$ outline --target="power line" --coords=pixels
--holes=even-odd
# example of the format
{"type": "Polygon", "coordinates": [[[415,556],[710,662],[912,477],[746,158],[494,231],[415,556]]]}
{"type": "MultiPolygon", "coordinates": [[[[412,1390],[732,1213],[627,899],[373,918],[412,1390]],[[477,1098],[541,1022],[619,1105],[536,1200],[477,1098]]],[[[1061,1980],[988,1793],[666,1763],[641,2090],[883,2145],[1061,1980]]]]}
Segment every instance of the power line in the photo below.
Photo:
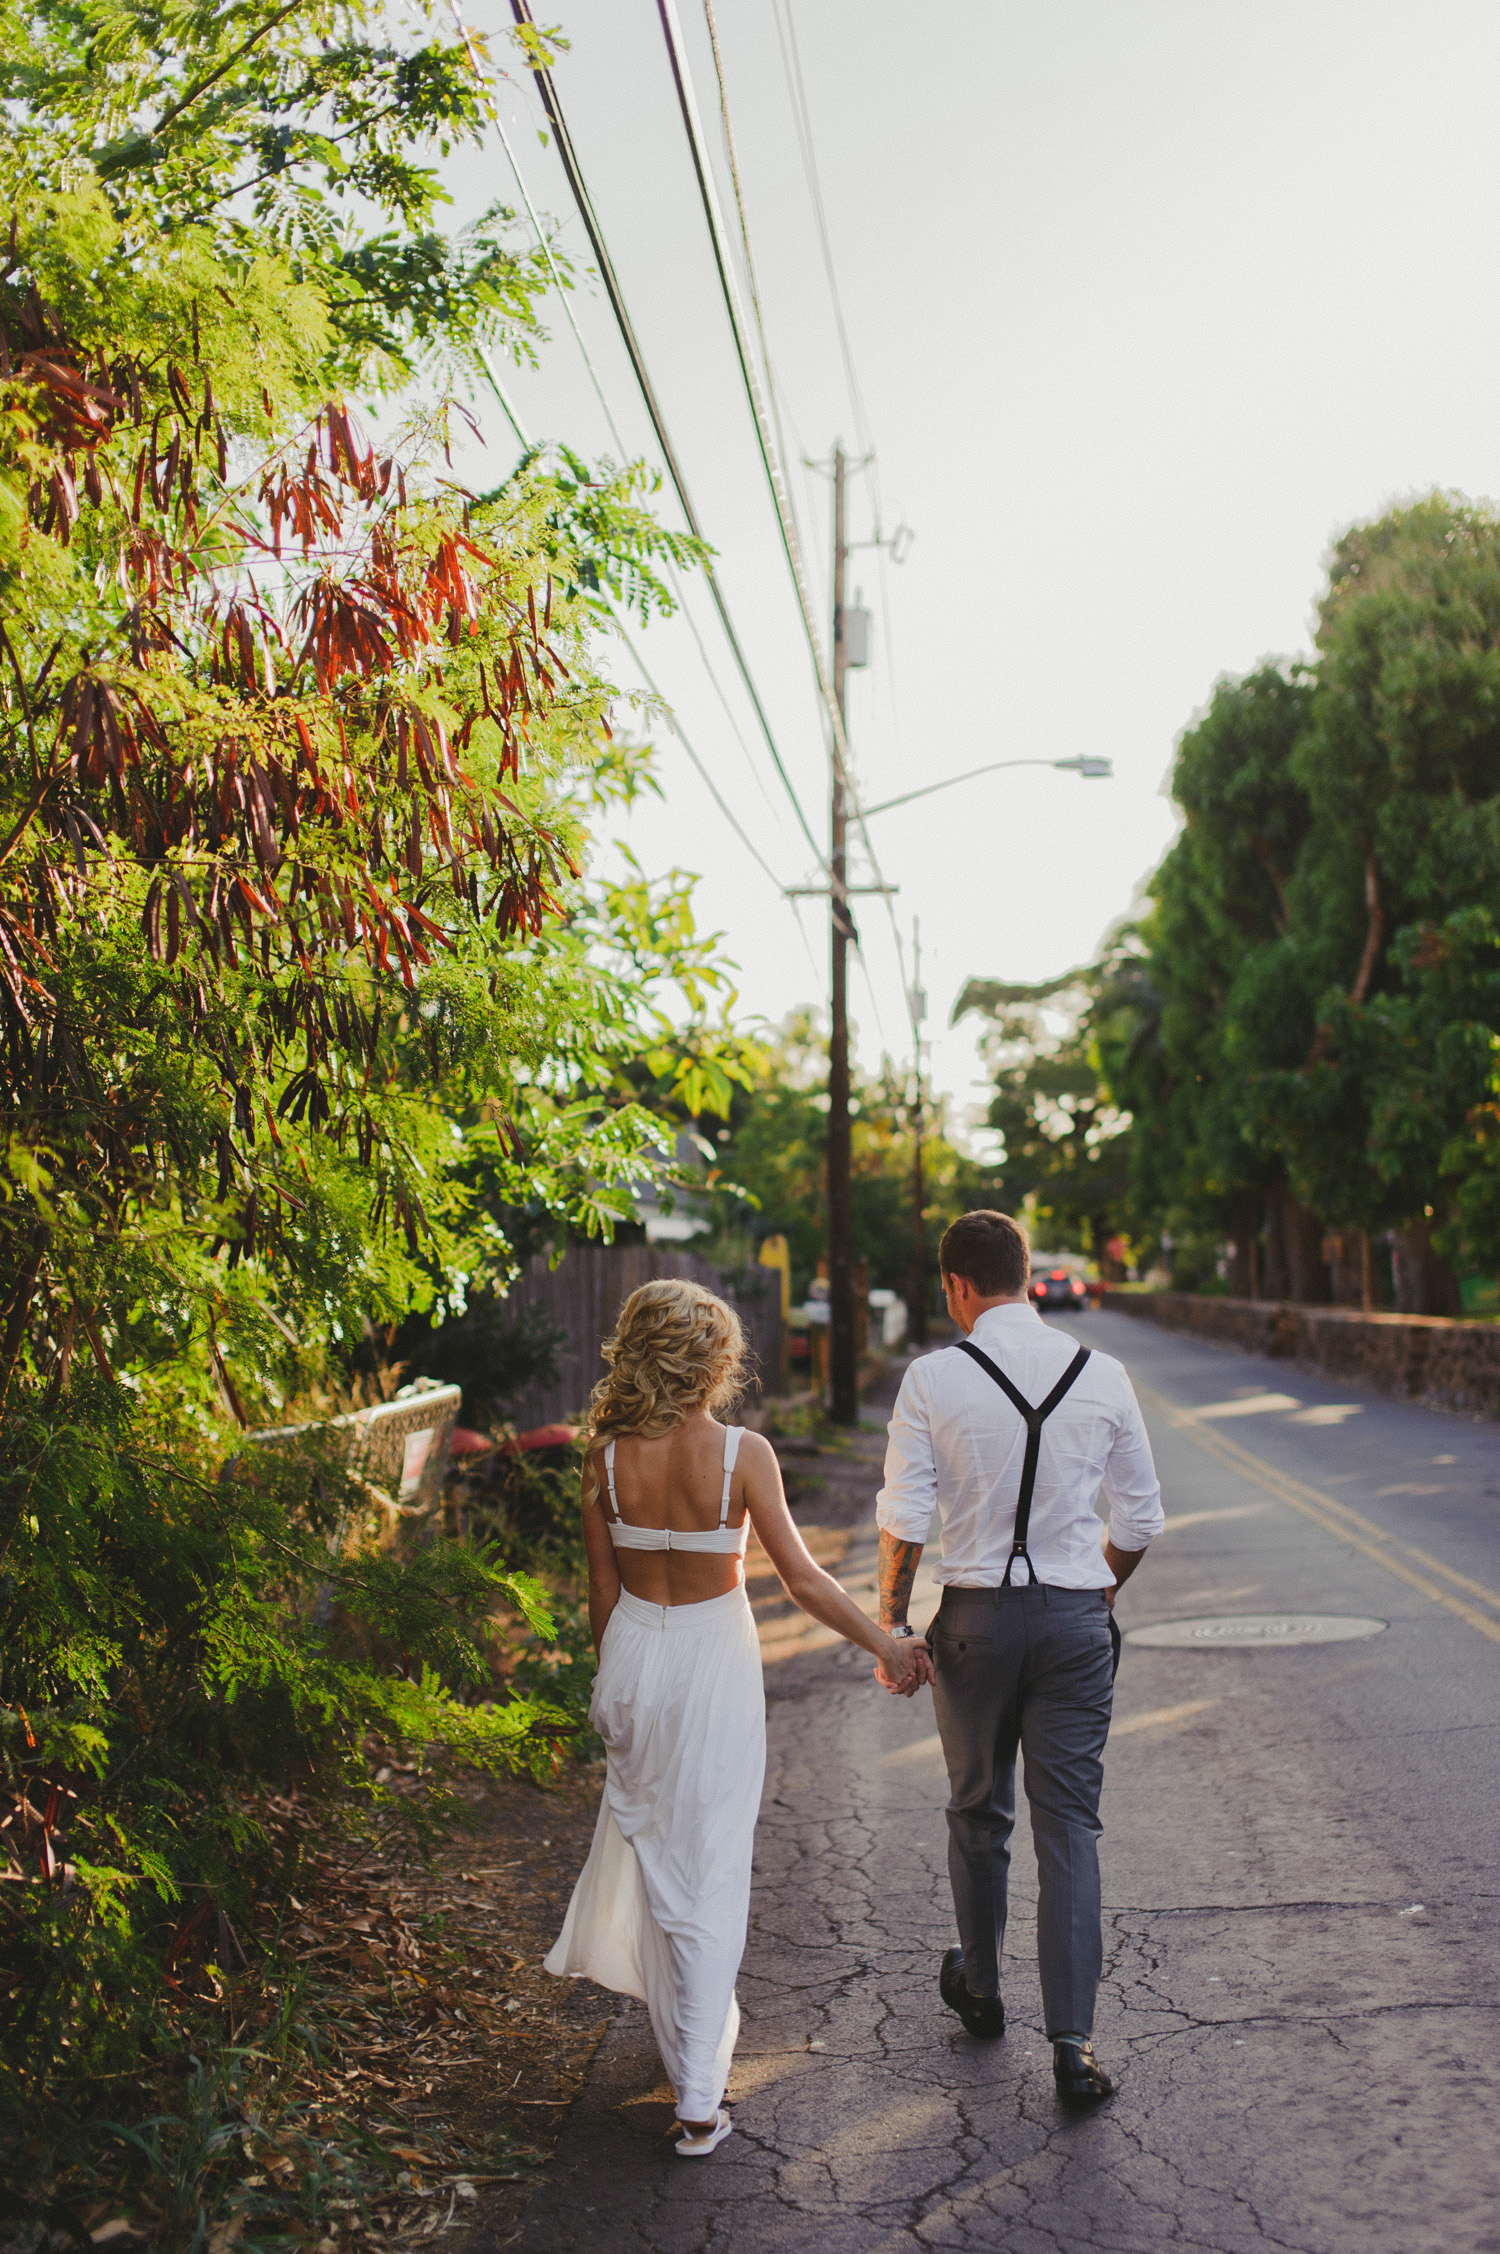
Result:
{"type": "Polygon", "coordinates": [[[669,565],[668,569],[678,600],[679,608],[693,638],[703,668],[724,712],[726,719],[764,802],[779,830],[785,833],[780,814],[766,787],[759,764],[752,756],[736,715],[717,673],[675,568],[669,565]]]}
{"type": "MultiPolygon", "coordinates": [[[[536,67],[533,73],[557,142],[558,151],[593,248],[600,272],[669,472],[691,530],[701,541],[703,537],[661,414],[613,267],[548,72],[536,67]]],[[[705,564],[705,572],[726,634],[778,772],[786,788],[804,834],[825,874],[829,866],[812,834],[804,812],[779,755],[712,566],[705,564]]],[[[788,556],[792,566],[816,670],[834,728],[836,757],[847,778],[847,744],[837,706],[825,673],[816,631],[801,574],[795,522],[791,517],[788,556]]],[[[509,142],[502,132],[502,141],[554,279],[563,298],[564,309],[609,426],[622,453],[626,451],[599,380],[565,294],[509,142]]],[[[707,771],[668,707],[670,721],[719,806],[761,868],[777,882],[764,859],[754,847],[713,784],[707,771]]],[[[731,317],[744,375],[752,391],[752,407],[756,404],[753,368],[746,356],[737,304],[731,304],[731,317]]],[[[734,727],[734,721],[685,601],[683,607],[709,675],[734,727]]],[[[775,448],[767,455],[768,433],[764,433],[764,410],[757,419],[758,434],[763,434],[762,457],[776,493],[775,448]]],[[[879,1001],[861,950],[857,950],[878,1026],[880,1021],[879,1001]]],[[[527,0],[511,0],[516,21],[531,21],[527,0]]],[[[861,819],[860,825],[877,882],[883,882],[869,837],[861,819]]],[[[639,654],[620,628],[646,680],[659,696],[639,654]]],[[[780,506],[777,513],[786,541],[789,507],[784,517],[780,506]]],[[[720,260],[721,278],[732,292],[732,278],[720,260]]],[[[717,254],[722,238],[722,229],[714,239],[717,254]]],[[[514,416],[502,392],[502,404],[514,416]]],[[[806,940],[799,916],[799,936],[806,940]]],[[[701,138],[695,144],[695,162],[701,138]]],[[[749,257],[748,231],[745,249],[749,257]]],[[[687,91],[680,80],[679,91],[687,91]]],[[[705,178],[700,169],[700,186],[705,178]]]]}
{"type": "MultiPolygon", "coordinates": [[[[878,457],[849,336],[832,248],[804,79],[790,0],[772,0],[773,14],[794,123],[827,280],[856,430],[869,472],[876,548],[879,556],[882,588],[882,629],[888,665],[888,685],[893,711],[896,715],[893,651],[890,630],[878,457]],[[787,17],[783,34],[782,6],[787,17]]],[[[886,898],[920,1074],[920,1029],[914,1014],[907,973],[904,944],[890,896],[886,898]]],[[[863,814],[856,798],[855,815],[868,852],[871,846],[863,814]]],[[[704,0],[705,8],[711,10],[712,0],[704,0]]]]}
{"type": "Polygon", "coordinates": [[[828,284],[858,440],[867,458],[882,595],[882,634],[887,660],[887,684],[898,741],[901,734],[890,623],[885,545],[881,537],[883,510],[878,457],[848,334],[829,231],[806,90],[792,14],[792,0],[785,0],[786,29],[783,35],[781,16],[782,0],[773,0],[773,14],[792,113],[828,284]]]}
{"type": "MultiPolygon", "coordinates": [[[[841,447],[835,447],[834,610],[833,679],[829,679],[801,561],[800,545],[743,316],[718,197],[677,22],[676,0],[658,0],[658,9],[741,372],[831,734],[833,772],[829,888],[832,924],[827,1159],[827,1238],[831,1320],[829,1369],[831,1410],[835,1423],[857,1423],[857,1404],[847,978],[849,942],[855,938],[847,879],[847,805],[854,798],[844,717],[848,648],[845,638],[845,458],[841,447]]],[[[748,270],[753,282],[754,265],[711,0],[705,0],[748,270]]],[[[878,1022],[879,1006],[862,949],[860,953],[878,1022]]],[[[860,821],[872,862],[868,831],[860,821]]]]}
{"type": "MultiPolygon", "coordinates": [[[[727,253],[727,239],[691,85],[682,54],[674,0],[657,2],[725,300],[768,481],[774,501],[819,686],[832,731],[835,763],[853,812],[872,871],[886,901],[909,1015],[910,1007],[903,940],[851,775],[847,738],[842,715],[825,664],[801,560],[799,542],[744,327],[744,319],[727,253]]],[[[729,156],[748,269],[753,277],[754,265],[729,116],[728,96],[710,0],[704,0],[713,48],[729,156]]],[[[851,356],[845,367],[858,395],[851,356]]],[[[839,311],[840,331],[847,355],[847,336],[839,311]]],[[[856,411],[867,433],[861,397],[856,411]]],[[[824,248],[832,272],[825,229],[824,248]]]]}
{"type": "Polygon", "coordinates": [[[814,980],[819,1002],[823,1000],[823,986],[826,973],[823,967],[819,965],[802,921],[800,900],[794,897],[790,903],[803,945],[814,971],[814,980]]]}
{"type": "MultiPolygon", "coordinates": [[[[609,399],[574,313],[510,140],[497,117],[497,131],[574,338],[608,428],[623,461],[630,451],[614,418],[609,399]]],[[[694,640],[703,667],[725,713],[727,721],[769,810],[776,813],[728,698],[714,668],[675,565],[668,559],[665,566],[681,611],[694,640]]],[[[514,408],[485,356],[486,369],[509,418],[520,436],[514,408]]]]}
{"type": "MultiPolygon", "coordinates": [[[[746,275],[754,314],[779,452],[783,465],[792,459],[782,425],[780,390],[771,358],[761,305],[728,103],[726,82],[716,23],[711,0],[703,0],[719,90],[721,119],[738,215],[746,275]]],[[[796,526],[796,503],[790,480],[784,479],[786,497],[796,526]]]]}
{"type": "Polygon", "coordinates": [[[529,451],[532,445],[515,407],[503,382],[494,366],[489,352],[482,345],[478,349],[480,361],[489,382],[522,448],[529,451]]]}
{"type": "Polygon", "coordinates": [[[610,433],[623,459],[629,453],[616,424],[605,392],[574,315],[569,296],[504,127],[496,115],[496,128],[535,233],[554,286],[588,374],[610,433]]]}
{"type": "MultiPolygon", "coordinates": [[[[649,374],[548,70],[538,63],[532,73],[551,125],[558,153],[593,250],[599,275],[607,294],[669,474],[691,532],[707,547],[649,374]]],[[[826,872],[828,866],[783,762],[713,566],[705,559],[703,569],[722,625],[774,763],[818,866],[826,872]]],[[[516,23],[535,27],[528,0],[510,0],[516,23]]]]}
{"type": "MultiPolygon", "coordinates": [[[[826,667],[801,557],[800,543],[746,332],[728,249],[728,241],[691,82],[684,59],[674,0],[658,0],[658,7],[731,328],[814,667],[832,733],[834,763],[852,807],[877,884],[884,891],[884,878],[860,808],[850,769],[849,749],[842,714],[826,667]]],[[[719,81],[721,104],[748,269],[753,277],[754,265],[733,143],[726,88],[710,0],[705,0],[719,81]]],[[[895,937],[904,993],[907,984],[899,928],[887,893],[886,903],[895,937]]],[[[880,1025],[879,1001],[861,947],[855,939],[876,1019],[880,1025]]],[[[837,895],[843,892],[839,880],[830,869],[830,883],[837,895]]],[[[846,894],[834,902],[848,916],[846,894]]]]}
{"type": "Polygon", "coordinates": [[[896,682],[896,668],[891,623],[891,606],[887,549],[883,543],[876,549],[882,640],[886,661],[885,686],[894,737],[898,752],[903,738],[902,712],[896,682]]]}
{"type": "MultiPolygon", "coordinates": [[[[728,241],[685,57],[674,0],[658,0],[658,7],[744,383],[819,686],[833,731],[835,761],[849,798],[853,801],[878,885],[884,882],[863,824],[849,768],[848,749],[842,714],[825,666],[802,561],[799,533],[748,340],[728,252],[728,241]]],[[[759,302],[754,264],[712,1],[704,0],[720,95],[721,112],[751,295],[762,353],[769,377],[770,361],[759,302]]],[[[855,948],[879,1032],[884,1033],[878,996],[863,948],[855,937],[855,948]]],[[[830,875],[836,894],[840,880],[830,875]]],[[[847,895],[837,904],[848,910],[847,895]]]]}
{"type": "Polygon", "coordinates": [[[796,526],[787,499],[776,447],[745,329],[744,317],[728,253],[728,242],[692,87],[683,56],[674,0],[658,0],[658,8],[723,294],[765,470],[795,588],[818,683],[833,734],[835,757],[849,789],[849,757],[844,725],[827,671],[803,568],[796,526]]]}
{"type": "MultiPolygon", "coordinates": [[[[612,614],[615,627],[651,692],[658,700],[668,725],[677,737],[719,808],[743,845],[780,893],[785,893],[786,887],[758,850],[719,791],[710,773],[682,727],[675,710],[661,692],[633,639],[616,613],[612,614]]],[[[523,447],[531,453],[533,445],[490,362],[487,352],[481,354],[485,371],[523,447]]]]}
{"type": "Polygon", "coordinates": [[[635,642],[621,620],[615,615],[615,627],[649,689],[661,705],[669,726],[677,737],[720,810],[748,852],[779,892],[785,893],[786,887],[761,854],[721,794],[710,773],[686,734],[674,710],[663,696],[635,642]]]}
{"type": "MultiPolygon", "coordinates": [[[[497,115],[495,122],[499,136],[562,307],[607,425],[623,459],[629,451],[614,418],[608,397],[573,312],[568,294],[508,136],[497,115]]],[[[784,897],[788,891],[735,816],[683,728],[674,707],[664,697],[631,635],[616,613],[614,625],[651,693],[658,699],[668,723],[722,814],[754,861],[784,897]]],[[[675,567],[669,561],[667,566],[681,610],[693,636],[702,663],[751,772],[765,797],[762,780],[708,653],[675,567]]],[[[520,444],[529,453],[534,445],[488,353],[480,350],[482,366],[520,444]]],[[[794,919],[816,983],[821,976],[794,902],[794,919]]],[[[878,1012],[872,987],[871,998],[878,1012]]]]}
{"type": "Polygon", "coordinates": [[[856,438],[862,452],[873,459],[875,451],[872,432],[852,352],[832,251],[807,99],[790,0],[785,0],[786,26],[783,34],[781,16],[782,0],[773,0],[773,15],[793,113],[793,118],[813,210],[856,429],[856,438]]]}
{"type": "MultiPolygon", "coordinates": [[[[680,723],[675,711],[663,695],[623,622],[614,614],[613,623],[652,694],[658,699],[669,726],[677,737],[719,808],[747,851],[780,892],[785,893],[785,886],[763,857],[723,797],[680,723]]],[[[535,447],[487,353],[481,348],[481,361],[494,391],[511,423],[516,436],[528,454],[535,451],[535,447]]],[[[518,184],[530,210],[530,202],[513,156],[511,160],[518,184]]],[[[609,408],[601,389],[600,402],[608,418],[609,408]]],[[[700,643],[700,651],[707,667],[707,654],[700,643]]],[[[579,342],[586,361],[588,357],[580,336],[579,342]]],[[[717,689],[718,684],[709,666],[710,677],[717,689]]],[[[806,941],[799,919],[799,935],[806,941]]],[[[613,421],[610,417],[610,428],[614,430],[613,421]]],[[[733,714],[728,714],[733,727],[733,714]]],[[[618,432],[614,433],[619,444],[618,432]]]]}

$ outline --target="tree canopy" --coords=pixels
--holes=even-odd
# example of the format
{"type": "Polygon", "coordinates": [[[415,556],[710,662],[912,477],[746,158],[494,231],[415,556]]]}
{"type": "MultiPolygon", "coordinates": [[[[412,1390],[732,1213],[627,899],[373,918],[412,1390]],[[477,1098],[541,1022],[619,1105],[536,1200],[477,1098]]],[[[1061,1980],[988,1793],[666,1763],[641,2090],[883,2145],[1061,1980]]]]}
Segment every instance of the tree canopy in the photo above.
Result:
{"type": "Polygon", "coordinates": [[[458,487],[448,453],[478,348],[526,353],[537,341],[537,251],[498,209],[462,240],[441,234],[435,156],[489,118],[493,72],[479,44],[364,5],[176,10],[36,5],[4,12],[0,175],[9,216],[0,282],[0,1760],[20,1818],[0,1937],[22,2126],[83,2118],[67,2084],[167,2043],[162,1967],[207,1903],[239,1929],[270,1850],[248,1794],[296,1775],[367,1795],[366,1733],[503,1767],[548,1767],[568,1721],[544,1695],[489,1696],[490,1617],[499,1605],[548,1630],[543,1591],[491,1550],[444,1541],[404,1554],[364,1539],[372,1501],[348,1466],[243,1445],[243,1428],[284,1424],[353,1383],[353,1349],[375,1329],[505,1286],[526,1235],[609,1232],[670,1140],[672,1108],[721,1109],[745,1068],[717,943],[695,929],[687,880],[589,872],[590,823],[599,806],[653,785],[650,748],[610,736],[604,593],[647,611],[668,601],[656,568],[699,552],[655,523],[641,469],[534,456],[485,497],[458,487]],[[354,393],[389,396],[377,443],[354,393]]]}
{"type": "MultiPolygon", "coordinates": [[[[738,1236],[756,1242],[773,1233],[787,1237],[795,1291],[800,1295],[815,1276],[826,1248],[827,1034],[812,1010],[795,1011],[756,1046],[747,1083],[732,1094],[725,1125],[718,1130],[708,1182],[710,1210],[727,1250],[738,1236]]],[[[866,1265],[870,1284],[907,1295],[912,1285],[916,1087],[887,1063],[879,1074],[854,1073],[851,1085],[851,1171],[855,1253],[866,1265]]],[[[964,1152],[949,1132],[945,1109],[928,1095],[923,1116],[923,1207],[928,1277],[936,1275],[936,1241],[949,1220],[970,1206],[994,1202],[994,1172],[964,1152]]]]}
{"type": "MultiPolygon", "coordinates": [[[[1500,984],[1500,517],[1455,496],[1435,494],[1347,532],[1334,547],[1311,660],[1278,662],[1221,682],[1179,743],[1172,784],[1185,826],[1149,885],[1146,911],[1081,982],[1090,998],[1069,1056],[1035,1043],[997,1081],[1010,1170],[1025,1172],[1038,1105],[1107,1103],[1128,1132],[1111,1143],[1138,1236],[1168,1239],[1184,1281],[1202,1280],[1227,1238],[1235,1289],[1310,1298],[1378,1293],[1387,1245],[1397,1301],[1418,1311],[1457,1312],[1456,1271],[1493,1274],[1500,1260],[1496,1157],[1500,984]],[[1012,1119],[1018,1068],[1033,1111],[1012,1119]]],[[[1071,1127],[1042,1155],[1052,1180],[1073,1148],[1071,1127]]]]}

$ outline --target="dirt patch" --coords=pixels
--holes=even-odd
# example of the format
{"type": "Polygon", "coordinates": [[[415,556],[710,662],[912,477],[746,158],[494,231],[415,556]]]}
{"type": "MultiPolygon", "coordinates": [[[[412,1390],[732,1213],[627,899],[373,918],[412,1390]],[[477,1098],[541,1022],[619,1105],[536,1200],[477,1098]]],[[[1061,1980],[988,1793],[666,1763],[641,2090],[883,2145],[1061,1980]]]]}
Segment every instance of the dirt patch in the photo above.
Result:
{"type": "Polygon", "coordinates": [[[310,2106],[352,2122],[402,2167],[390,2189],[327,2230],[320,2254],[333,2254],[342,2241],[396,2249],[441,2233],[456,2250],[477,2227],[490,2234],[519,2216],[608,2022],[613,1999],[587,1982],[555,1980],[541,1969],[593,1837],[603,1768],[589,1763],[544,1790],[522,1781],[473,1786],[465,1822],[429,1863],[355,1844],[316,1855],[316,1882],[299,1907],[302,1960],[326,1982],[333,1973],[329,2055],[299,2079],[298,2095],[310,2106]]]}

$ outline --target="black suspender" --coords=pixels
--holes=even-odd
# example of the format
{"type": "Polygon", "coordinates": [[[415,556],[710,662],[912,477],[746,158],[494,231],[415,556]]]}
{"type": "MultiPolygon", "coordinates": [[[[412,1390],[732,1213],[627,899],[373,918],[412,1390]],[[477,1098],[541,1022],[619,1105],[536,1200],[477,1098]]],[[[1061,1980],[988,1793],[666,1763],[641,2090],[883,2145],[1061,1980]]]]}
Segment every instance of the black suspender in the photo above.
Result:
{"type": "Polygon", "coordinates": [[[1026,1562],[1032,1587],[1038,1580],[1027,1547],[1030,1514],[1036,1478],[1042,1425],[1071,1388],[1090,1356],[1090,1349],[1082,1346],[1046,1399],[1034,1408],[984,1352],[968,1340],[956,1341],[957,1348],[975,1362],[1005,1393],[1026,1424],[1027,1440],[1016,1513],[1012,1552],[1008,1559],[1002,1586],[1010,1587],[1012,1569],[1018,1558],[1026,1562]]]}

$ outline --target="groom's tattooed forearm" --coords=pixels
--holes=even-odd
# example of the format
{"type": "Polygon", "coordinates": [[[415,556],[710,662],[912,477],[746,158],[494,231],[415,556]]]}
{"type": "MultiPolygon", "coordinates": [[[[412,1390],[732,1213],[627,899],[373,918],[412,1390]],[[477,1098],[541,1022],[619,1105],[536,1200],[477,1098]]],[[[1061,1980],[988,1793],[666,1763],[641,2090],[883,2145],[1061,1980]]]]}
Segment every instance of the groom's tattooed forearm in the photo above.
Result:
{"type": "Polygon", "coordinates": [[[902,1541],[883,1531],[879,1543],[879,1562],[880,1624],[886,1627],[905,1624],[911,1591],[922,1552],[922,1544],[902,1541]]]}

